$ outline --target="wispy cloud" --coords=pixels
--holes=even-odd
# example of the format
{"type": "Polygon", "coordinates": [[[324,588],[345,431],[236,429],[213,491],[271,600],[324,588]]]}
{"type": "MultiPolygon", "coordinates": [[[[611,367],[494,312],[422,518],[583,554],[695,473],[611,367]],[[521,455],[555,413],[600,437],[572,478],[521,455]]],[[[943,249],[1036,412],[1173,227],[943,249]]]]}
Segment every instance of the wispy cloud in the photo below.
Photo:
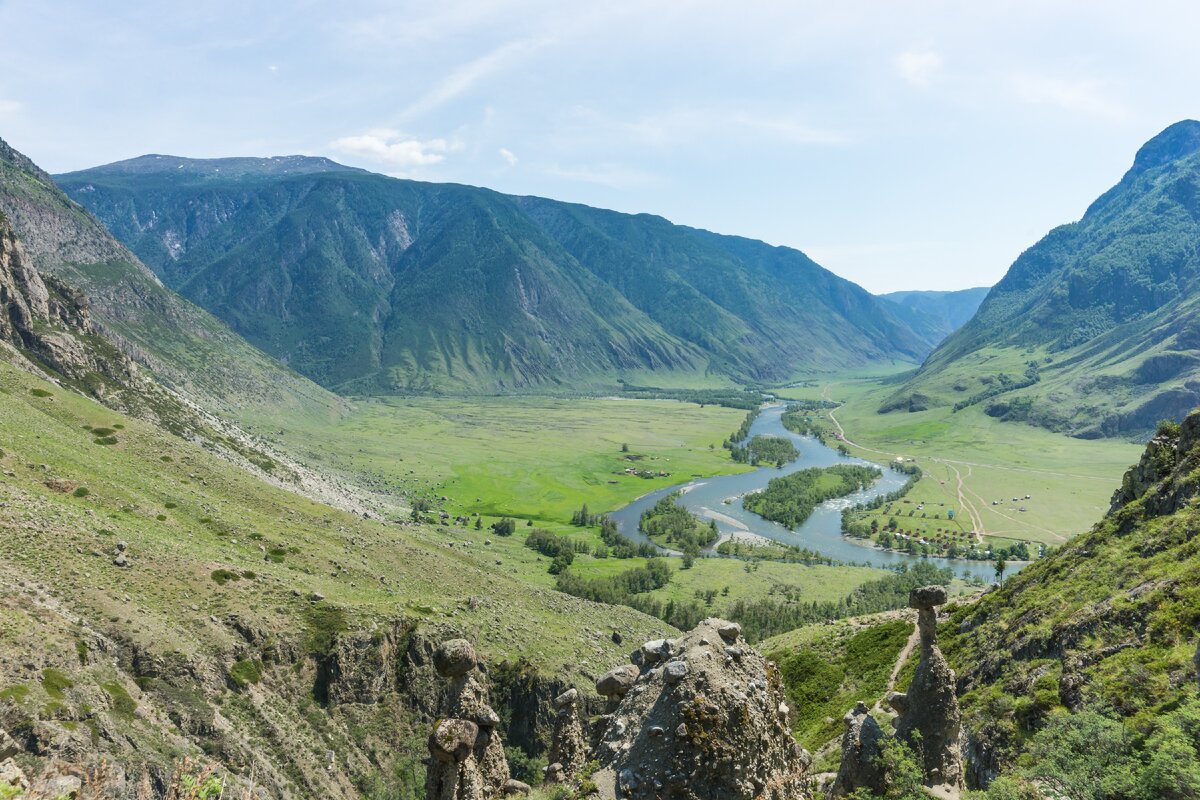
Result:
{"type": "Polygon", "coordinates": [[[0,99],[0,115],[5,115],[14,114],[20,111],[24,108],[23,104],[17,101],[12,100],[0,99]]]}
{"type": "Polygon", "coordinates": [[[447,153],[456,148],[453,143],[443,138],[423,140],[407,137],[396,131],[384,129],[370,131],[362,135],[342,137],[330,143],[329,147],[339,153],[364,159],[403,171],[415,168],[435,165],[444,161],[447,153]]]}
{"type": "Polygon", "coordinates": [[[511,150],[501,147],[503,148],[499,148],[498,153],[503,160],[510,166],[515,166],[518,162],[518,158],[511,150]]]}
{"type": "Polygon", "coordinates": [[[1113,119],[1124,119],[1130,114],[1126,106],[1108,96],[1103,82],[1093,79],[1072,80],[1028,73],[1018,73],[1011,76],[1010,81],[1011,88],[1017,99],[1028,104],[1053,106],[1066,111],[1113,119]]]}
{"type": "Polygon", "coordinates": [[[902,53],[896,57],[895,62],[896,69],[901,78],[911,85],[923,89],[929,87],[940,72],[943,66],[943,58],[936,52],[929,49],[912,49],[902,53]]]}
{"type": "Polygon", "coordinates": [[[486,54],[458,66],[402,111],[401,119],[413,119],[434,110],[465,93],[479,83],[494,75],[503,71],[546,44],[550,40],[536,38],[512,41],[498,47],[486,54]]]}

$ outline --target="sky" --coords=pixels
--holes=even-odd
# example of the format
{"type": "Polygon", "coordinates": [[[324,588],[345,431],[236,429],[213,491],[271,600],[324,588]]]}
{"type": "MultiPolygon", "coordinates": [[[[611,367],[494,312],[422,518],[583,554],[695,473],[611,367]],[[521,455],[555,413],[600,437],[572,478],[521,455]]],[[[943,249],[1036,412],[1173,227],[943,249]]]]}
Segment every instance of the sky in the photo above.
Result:
{"type": "Polygon", "coordinates": [[[0,0],[0,136],[51,172],[65,172],[153,152],[196,157],[312,154],[399,177],[464,183],[665,217],[675,222],[801,249],[824,266],[874,292],[908,289],[957,289],[997,282],[1018,254],[1056,225],[1078,219],[1091,201],[1120,178],[1142,143],[1176,120],[1200,117],[1199,2],[993,2],[612,0],[440,0],[436,2],[216,2],[0,0]]]}

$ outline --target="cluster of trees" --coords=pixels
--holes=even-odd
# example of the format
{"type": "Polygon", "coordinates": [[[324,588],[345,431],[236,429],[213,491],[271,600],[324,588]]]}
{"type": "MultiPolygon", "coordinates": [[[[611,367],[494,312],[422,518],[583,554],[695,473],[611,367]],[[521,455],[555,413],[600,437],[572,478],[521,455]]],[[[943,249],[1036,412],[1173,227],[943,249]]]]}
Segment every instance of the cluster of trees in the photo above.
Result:
{"type": "Polygon", "coordinates": [[[1022,378],[1015,379],[1004,373],[998,374],[992,386],[954,405],[955,412],[1004,393],[1032,386],[1040,381],[1040,374],[1038,365],[1036,361],[1029,361],[1022,378]]]}
{"type": "Polygon", "coordinates": [[[837,563],[835,560],[818,552],[792,545],[774,544],[756,544],[732,539],[721,543],[716,550],[721,555],[751,561],[765,560],[810,565],[833,565],[837,563]]]}
{"type": "Polygon", "coordinates": [[[591,514],[585,502],[572,516],[570,524],[581,527],[588,527],[600,524],[601,515],[595,514],[591,514]]]}
{"type": "Polygon", "coordinates": [[[763,517],[794,529],[804,522],[811,514],[815,507],[826,500],[847,495],[869,484],[881,476],[881,470],[872,466],[843,464],[827,468],[810,468],[770,480],[764,490],[746,496],[743,500],[743,507],[763,517]]]}
{"type": "Polygon", "coordinates": [[[611,576],[586,579],[568,570],[559,573],[556,584],[558,590],[575,596],[615,605],[631,605],[630,601],[633,596],[663,587],[670,581],[671,569],[664,558],[648,558],[643,567],[636,567],[611,576]]]}
{"type": "MultiPolygon", "coordinates": [[[[533,528],[526,537],[524,545],[552,559],[549,569],[550,574],[556,575],[560,574],[572,564],[577,553],[588,553],[594,551],[584,542],[577,542],[566,536],[561,536],[540,528],[533,528]]],[[[607,549],[603,552],[595,552],[596,557],[608,557],[607,549]]]]}
{"type": "Polygon", "coordinates": [[[799,452],[791,441],[782,437],[772,436],[756,435],[745,445],[732,444],[729,448],[733,460],[740,463],[748,463],[753,465],[774,463],[778,468],[799,458],[799,452]]]}
{"type": "Polygon", "coordinates": [[[754,422],[760,414],[760,408],[756,406],[749,410],[740,427],[730,438],[726,439],[723,445],[726,449],[732,450],[737,444],[749,438],[750,430],[754,422]]]}
{"type": "Polygon", "coordinates": [[[654,545],[644,542],[635,542],[619,532],[615,522],[605,515],[600,520],[600,538],[614,558],[623,559],[636,557],[651,558],[659,555],[659,550],[654,545]]]}
{"type": "Polygon", "coordinates": [[[803,601],[787,599],[738,600],[724,612],[727,617],[740,623],[749,641],[759,641],[810,623],[902,608],[907,605],[909,593],[913,588],[931,584],[948,585],[954,576],[949,568],[939,568],[928,562],[919,562],[910,568],[903,564],[894,574],[864,584],[836,602],[803,601]]]}
{"type": "Polygon", "coordinates": [[[763,394],[757,390],[749,389],[744,390],[730,389],[705,390],[667,389],[624,384],[622,396],[640,399],[670,399],[702,405],[715,405],[734,409],[749,410],[757,408],[763,402],[763,394]]]}
{"type": "Polygon", "coordinates": [[[660,499],[654,506],[643,513],[639,521],[639,529],[649,537],[663,544],[669,544],[686,554],[697,555],[699,551],[715,542],[720,537],[715,521],[704,522],[685,508],[675,503],[681,494],[677,492],[660,499]]]}

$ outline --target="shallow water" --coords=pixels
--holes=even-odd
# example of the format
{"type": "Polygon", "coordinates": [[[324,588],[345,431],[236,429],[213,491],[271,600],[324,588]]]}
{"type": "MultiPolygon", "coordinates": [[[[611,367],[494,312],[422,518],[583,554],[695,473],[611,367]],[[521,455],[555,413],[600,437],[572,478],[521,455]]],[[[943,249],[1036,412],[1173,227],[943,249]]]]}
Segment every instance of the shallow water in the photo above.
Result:
{"type": "MultiPolygon", "coordinates": [[[[865,460],[844,456],[812,437],[798,435],[786,429],[781,421],[785,405],[765,405],[751,428],[750,435],[784,436],[792,441],[801,454],[797,460],[779,469],[769,466],[741,474],[699,479],[650,493],[610,515],[624,535],[636,541],[650,541],[637,528],[642,514],[664,496],[676,491],[685,491],[678,503],[704,518],[716,519],[719,530],[724,534],[747,531],[782,543],[806,548],[842,562],[886,567],[923,560],[919,557],[887,551],[841,536],[841,511],[845,508],[894,491],[905,483],[907,475],[884,466],[882,478],[865,490],[821,504],[804,523],[794,531],[749,512],[742,507],[742,495],[765,487],[769,479],[811,467],[826,467],[838,464],[868,464],[865,460]]],[[[977,576],[989,581],[995,577],[992,563],[932,558],[934,565],[952,567],[958,576],[977,576]]],[[[1021,565],[1013,563],[1009,573],[1017,571],[1021,565]]]]}

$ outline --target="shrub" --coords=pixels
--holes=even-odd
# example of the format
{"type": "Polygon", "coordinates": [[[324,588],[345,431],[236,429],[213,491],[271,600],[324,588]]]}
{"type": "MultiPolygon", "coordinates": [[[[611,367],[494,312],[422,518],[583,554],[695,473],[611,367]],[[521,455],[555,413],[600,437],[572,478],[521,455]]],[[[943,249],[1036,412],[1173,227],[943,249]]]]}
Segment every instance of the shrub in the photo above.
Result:
{"type": "Polygon", "coordinates": [[[31,393],[34,397],[43,398],[51,397],[53,393],[39,388],[35,388],[31,389],[31,393]]]}
{"type": "Polygon", "coordinates": [[[261,669],[261,664],[256,661],[243,659],[235,663],[231,668],[229,674],[231,679],[237,688],[242,689],[252,684],[256,684],[260,682],[262,678],[261,669]]]}
{"type": "Polygon", "coordinates": [[[81,498],[88,496],[90,494],[90,490],[86,487],[80,486],[74,490],[73,495],[74,497],[81,498]]]}
{"type": "Polygon", "coordinates": [[[217,584],[222,586],[231,581],[238,581],[241,576],[237,573],[223,568],[215,570],[211,573],[211,577],[217,584]]]}

